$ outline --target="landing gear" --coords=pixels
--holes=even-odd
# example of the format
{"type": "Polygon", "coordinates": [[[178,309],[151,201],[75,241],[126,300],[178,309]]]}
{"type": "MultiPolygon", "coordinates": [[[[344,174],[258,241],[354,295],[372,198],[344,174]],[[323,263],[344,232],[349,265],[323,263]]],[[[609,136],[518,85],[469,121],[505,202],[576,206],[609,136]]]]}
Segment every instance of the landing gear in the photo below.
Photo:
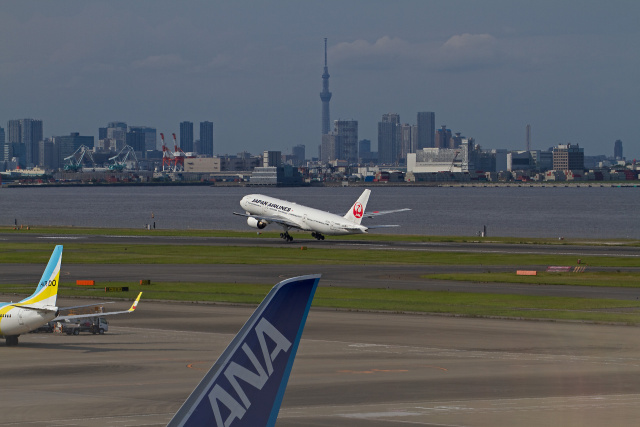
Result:
{"type": "Polygon", "coordinates": [[[286,241],[290,242],[294,239],[293,238],[288,232],[285,232],[280,234],[280,237],[286,241]]]}
{"type": "Polygon", "coordinates": [[[323,240],[326,238],[320,233],[316,232],[312,232],[312,237],[316,238],[318,240],[323,240]]]}
{"type": "Polygon", "coordinates": [[[17,346],[18,344],[18,336],[16,335],[14,336],[6,336],[6,346],[17,346]]]}

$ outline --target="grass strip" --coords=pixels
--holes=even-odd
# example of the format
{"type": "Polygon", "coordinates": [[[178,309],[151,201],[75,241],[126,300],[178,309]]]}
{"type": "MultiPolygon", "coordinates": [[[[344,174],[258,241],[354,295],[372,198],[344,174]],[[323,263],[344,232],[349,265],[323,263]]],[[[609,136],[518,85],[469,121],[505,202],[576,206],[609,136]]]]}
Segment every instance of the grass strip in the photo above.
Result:
{"type": "Polygon", "coordinates": [[[562,273],[538,272],[536,276],[518,276],[515,272],[511,273],[497,273],[485,272],[487,273],[451,274],[432,274],[420,276],[425,279],[458,281],[482,283],[509,283],[524,284],[547,285],[582,286],[611,287],[623,287],[636,288],[640,287],[640,273],[634,272],[602,272],[562,273]]]}
{"type": "MultiPolygon", "coordinates": [[[[283,247],[205,245],[105,244],[81,243],[75,241],[65,244],[63,263],[96,264],[238,264],[343,265],[451,265],[510,266],[519,267],[549,265],[575,265],[577,257],[569,255],[544,255],[532,254],[525,256],[518,254],[467,252],[443,252],[354,249],[328,249],[313,247],[306,247],[287,245],[283,247]]],[[[27,263],[46,264],[54,245],[50,243],[5,243],[0,248],[0,263],[27,263]]],[[[582,265],[590,265],[596,267],[638,267],[638,260],[632,257],[587,257],[582,257],[582,265]]]]}
{"type": "MultiPolygon", "coordinates": [[[[545,319],[587,321],[601,323],[640,324],[640,301],[562,297],[534,296],[434,291],[344,288],[320,286],[313,303],[314,307],[334,308],[367,311],[411,312],[449,314],[470,317],[501,317],[527,319],[545,319]]],[[[103,297],[108,299],[119,298],[133,299],[140,290],[144,292],[140,308],[144,309],[144,300],[162,300],[235,303],[257,305],[271,289],[271,285],[216,283],[161,282],[146,286],[130,283],[106,282],[97,285],[94,289],[64,285],[60,289],[60,296],[103,297]],[[104,293],[104,287],[129,286],[130,291],[119,293],[104,293]]],[[[0,292],[30,293],[34,287],[30,285],[0,285],[0,292]]]]}
{"type": "MultiPolygon", "coordinates": [[[[16,230],[9,226],[2,226],[0,230],[0,234],[9,233],[43,234],[60,235],[96,235],[119,236],[164,236],[240,238],[247,239],[278,238],[280,231],[264,231],[259,235],[254,231],[212,230],[201,230],[189,229],[181,230],[169,229],[165,230],[159,229],[150,230],[121,228],[101,228],[50,226],[29,226],[29,230],[25,228],[16,230]]],[[[519,237],[499,237],[483,238],[476,236],[435,236],[421,235],[379,234],[373,233],[344,236],[330,236],[330,240],[389,241],[422,243],[433,242],[486,243],[560,245],[576,245],[580,244],[599,245],[611,245],[640,246],[640,241],[635,239],[570,239],[519,237]]],[[[311,241],[315,240],[310,233],[291,231],[297,241],[311,241]]]]}

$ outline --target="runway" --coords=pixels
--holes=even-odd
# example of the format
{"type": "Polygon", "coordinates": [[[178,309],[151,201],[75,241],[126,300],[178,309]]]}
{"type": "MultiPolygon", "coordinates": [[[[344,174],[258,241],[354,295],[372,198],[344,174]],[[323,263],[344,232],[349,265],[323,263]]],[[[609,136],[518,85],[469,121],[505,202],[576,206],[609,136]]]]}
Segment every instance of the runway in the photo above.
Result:
{"type": "MultiPolygon", "coordinates": [[[[636,425],[640,414],[640,329],[633,327],[560,322],[477,319],[411,314],[345,312],[312,308],[277,423],[281,427],[306,426],[322,427],[337,426],[462,426],[466,427],[559,425],[566,426],[636,425]]],[[[2,390],[0,426],[165,426],[253,310],[250,306],[148,302],[144,296],[135,314],[110,317],[110,331],[104,335],[29,334],[21,336],[18,348],[0,344],[2,390]]],[[[631,288],[602,288],[442,282],[420,278],[425,273],[451,271],[484,271],[482,266],[423,266],[187,265],[75,265],[62,263],[61,280],[92,279],[99,281],[188,281],[274,284],[286,277],[322,272],[321,286],[393,287],[399,289],[448,290],[627,299],[638,299],[638,291],[631,288]]],[[[599,253],[638,257],[639,248],[479,244],[424,244],[389,243],[384,247],[405,250],[498,251],[599,253]]],[[[2,283],[36,283],[43,269],[33,264],[0,264],[2,283]]],[[[135,244],[185,244],[185,238],[142,239],[125,237],[87,236],[87,241],[135,244]]],[[[27,241],[61,243],[55,236],[28,236],[27,241]]],[[[79,305],[96,301],[61,298],[58,306],[79,305]]],[[[276,239],[250,239],[266,246],[284,245],[276,239]]],[[[127,309],[131,301],[122,301],[109,306],[109,310],[127,309]]],[[[334,243],[356,248],[387,243],[334,243]]],[[[208,238],[192,244],[214,244],[208,238]]],[[[216,244],[236,244],[232,239],[225,243],[215,239],[216,244]]]]}
{"type": "MultiPolygon", "coordinates": [[[[277,426],[336,426],[523,426],[560,425],[567,426],[636,425],[640,412],[640,335],[638,328],[600,325],[347,312],[312,309],[289,383],[277,426]]],[[[51,334],[22,335],[20,347],[0,347],[4,363],[0,368],[3,390],[1,426],[78,426],[165,425],[253,310],[249,308],[214,305],[158,303],[143,300],[135,314],[111,318],[111,330],[105,335],[62,336],[51,334]]],[[[61,305],[79,304],[75,301],[61,301],[61,305]]],[[[119,303],[113,309],[125,308],[128,303],[119,303]]]]}

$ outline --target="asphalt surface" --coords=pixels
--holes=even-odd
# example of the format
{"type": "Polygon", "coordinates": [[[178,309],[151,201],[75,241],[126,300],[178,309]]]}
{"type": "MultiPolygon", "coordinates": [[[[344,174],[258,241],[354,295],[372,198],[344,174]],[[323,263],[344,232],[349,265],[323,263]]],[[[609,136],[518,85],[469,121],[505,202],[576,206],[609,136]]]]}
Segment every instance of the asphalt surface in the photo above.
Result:
{"type": "MultiPolygon", "coordinates": [[[[473,426],[636,426],[640,414],[640,329],[633,327],[388,314],[358,313],[312,309],[276,425],[282,426],[473,426]]],[[[6,347],[0,344],[2,391],[0,426],[165,426],[253,310],[249,308],[195,304],[174,304],[143,301],[135,313],[111,318],[110,331],[103,335],[28,334],[20,337],[19,347],[6,347]]],[[[113,310],[126,307],[129,303],[117,303],[113,310]]],[[[61,305],[79,303],[75,301],[61,301],[61,305]]]]}
{"type": "MultiPolygon", "coordinates": [[[[478,319],[408,314],[363,313],[312,309],[309,317],[277,423],[279,427],[300,426],[474,426],[636,426],[640,414],[640,328],[634,327],[557,322],[478,319]]],[[[110,331],[104,335],[27,334],[20,337],[19,347],[6,347],[0,341],[0,376],[2,383],[0,426],[165,426],[254,309],[228,305],[163,303],[143,300],[134,314],[110,317],[110,331]]],[[[360,286],[424,289],[458,286],[419,278],[426,271],[443,271],[452,267],[408,266],[358,266],[166,265],[68,265],[62,264],[63,280],[88,279],[115,281],[161,280],[230,281],[274,284],[280,280],[297,274],[322,273],[321,286],[360,286]]],[[[484,245],[478,249],[526,253],[537,251],[614,254],[637,257],[639,249],[616,247],[541,247],[484,245]]],[[[506,284],[482,287],[499,293],[536,292],[546,295],[594,296],[601,290],[584,287],[530,287],[506,284]]],[[[33,265],[0,264],[0,274],[3,283],[36,283],[43,269],[33,265]]],[[[615,298],[637,298],[632,290],[611,287],[603,291],[615,298]]],[[[419,250],[466,250],[475,245],[423,245],[419,250]]],[[[120,302],[107,306],[108,310],[127,309],[131,302],[120,302]]],[[[60,307],[84,304],[85,300],[60,300],[60,307]]],[[[159,238],[144,243],[169,244],[181,239],[159,238]]],[[[265,245],[283,245],[277,240],[255,239],[265,245]]],[[[413,245],[397,244],[400,250],[416,250],[413,245]]],[[[122,242],[133,244],[141,239],[122,238],[122,242]]],[[[474,271],[481,266],[453,267],[474,271]]],[[[36,241],[49,240],[49,236],[35,237],[36,241]]],[[[347,243],[357,249],[364,244],[347,243]]]]}

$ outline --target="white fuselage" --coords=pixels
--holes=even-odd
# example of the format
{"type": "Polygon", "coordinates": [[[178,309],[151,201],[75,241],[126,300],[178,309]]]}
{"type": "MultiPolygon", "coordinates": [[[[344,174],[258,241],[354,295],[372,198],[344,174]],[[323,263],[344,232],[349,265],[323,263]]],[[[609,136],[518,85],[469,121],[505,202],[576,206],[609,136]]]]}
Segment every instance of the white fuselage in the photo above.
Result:
{"type": "Polygon", "coordinates": [[[56,317],[55,311],[50,311],[44,312],[12,306],[5,303],[0,303],[0,335],[4,336],[21,335],[37,328],[52,320],[56,317]]]}
{"type": "Polygon", "coordinates": [[[249,214],[258,217],[276,218],[285,220],[296,225],[299,229],[307,231],[314,231],[326,235],[335,235],[358,234],[367,233],[367,227],[352,222],[338,215],[279,199],[259,194],[251,194],[242,198],[240,202],[241,207],[249,214]]]}

